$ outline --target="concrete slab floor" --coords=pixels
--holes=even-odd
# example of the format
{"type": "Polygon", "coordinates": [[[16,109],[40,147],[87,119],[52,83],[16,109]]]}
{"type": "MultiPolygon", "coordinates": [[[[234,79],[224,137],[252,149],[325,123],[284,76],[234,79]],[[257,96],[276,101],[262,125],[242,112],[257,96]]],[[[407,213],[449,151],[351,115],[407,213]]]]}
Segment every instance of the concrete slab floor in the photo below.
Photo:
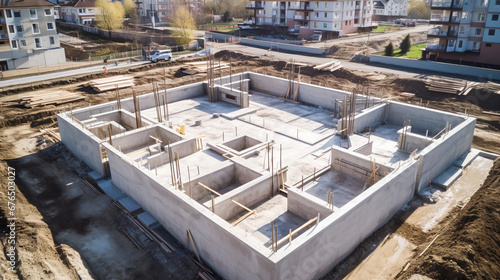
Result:
{"type": "MultiPolygon", "coordinates": [[[[271,247],[271,239],[272,235],[271,226],[272,220],[278,228],[278,240],[289,234],[289,230],[294,230],[304,224],[306,221],[292,213],[287,211],[287,198],[280,194],[262,202],[252,209],[256,211],[256,214],[250,216],[236,226],[238,231],[243,231],[247,239],[252,239],[255,243],[259,243],[266,247],[271,247]]],[[[236,220],[246,213],[244,213],[234,217],[231,221],[227,221],[231,223],[236,220]]],[[[300,233],[293,237],[295,238],[300,235],[300,233]]]]}
{"type": "Polygon", "coordinates": [[[391,167],[397,167],[400,161],[404,161],[409,158],[409,154],[404,153],[397,150],[398,136],[397,132],[401,127],[389,124],[384,125],[380,125],[376,127],[375,131],[373,131],[370,137],[370,141],[373,141],[373,147],[371,156],[379,163],[384,164],[391,167]]]}
{"type": "Polygon", "coordinates": [[[326,206],[328,202],[328,190],[332,191],[334,195],[334,206],[340,208],[361,193],[362,193],[364,184],[365,183],[356,178],[341,172],[331,170],[326,173],[318,177],[316,180],[309,183],[304,186],[304,192],[308,193],[324,201],[326,206]]]}

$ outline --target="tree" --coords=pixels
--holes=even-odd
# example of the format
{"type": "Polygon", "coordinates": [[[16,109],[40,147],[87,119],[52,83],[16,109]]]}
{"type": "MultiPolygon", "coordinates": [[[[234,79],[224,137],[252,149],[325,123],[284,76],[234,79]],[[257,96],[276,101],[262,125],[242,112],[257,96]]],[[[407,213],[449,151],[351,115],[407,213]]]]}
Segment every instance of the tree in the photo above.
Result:
{"type": "Polygon", "coordinates": [[[394,48],[392,42],[390,42],[385,48],[385,56],[392,56],[394,51],[394,48]]]}
{"type": "Polygon", "coordinates": [[[108,30],[109,34],[109,38],[111,38],[111,31],[121,28],[124,20],[125,12],[123,5],[119,1],[113,2],[109,2],[106,0],[96,0],[96,6],[97,10],[96,17],[97,26],[103,29],[108,30]]]}
{"type": "Polygon", "coordinates": [[[124,0],[123,3],[124,10],[125,12],[125,16],[129,18],[133,21],[137,18],[137,12],[136,5],[133,0],[124,0]]]}
{"type": "Polygon", "coordinates": [[[410,51],[411,47],[410,35],[408,34],[403,40],[400,45],[400,49],[401,49],[400,53],[403,54],[409,53],[407,52],[410,51]]]}
{"type": "Polygon", "coordinates": [[[229,11],[225,11],[222,16],[222,22],[230,22],[231,20],[230,13],[229,11]]]}
{"type": "Polygon", "coordinates": [[[425,1],[413,0],[409,2],[408,12],[408,16],[409,18],[420,19],[429,19],[431,14],[431,10],[429,4],[428,5],[425,1]]]}
{"type": "Polygon", "coordinates": [[[187,7],[183,6],[180,6],[171,20],[171,25],[174,29],[173,34],[177,37],[176,40],[178,44],[185,44],[189,43],[195,35],[196,23],[194,18],[189,11],[187,7]]]}

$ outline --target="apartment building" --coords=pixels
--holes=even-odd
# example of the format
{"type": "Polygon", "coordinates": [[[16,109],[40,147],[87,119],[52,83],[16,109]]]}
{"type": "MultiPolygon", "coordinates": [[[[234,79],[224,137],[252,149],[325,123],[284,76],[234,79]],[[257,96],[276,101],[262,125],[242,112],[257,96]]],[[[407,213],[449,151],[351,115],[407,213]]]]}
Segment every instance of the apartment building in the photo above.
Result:
{"type": "Polygon", "coordinates": [[[0,1],[0,67],[3,71],[8,70],[41,66],[55,65],[66,61],[64,49],[60,47],[58,34],[57,34],[54,15],[54,4],[46,0],[20,0],[16,1],[0,1]]]}
{"type": "Polygon", "coordinates": [[[284,26],[298,33],[298,38],[309,38],[315,30],[326,32],[334,32],[340,35],[352,33],[360,31],[360,28],[368,28],[372,26],[372,13],[373,9],[372,0],[346,1],[325,1],[321,2],[303,1],[296,1],[279,2],[275,1],[252,1],[246,8],[254,11],[254,24],[258,26],[284,26]]]}
{"type": "Polygon", "coordinates": [[[146,21],[151,20],[151,16],[154,15],[155,19],[155,22],[168,22],[169,18],[173,16],[177,10],[180,5],[186,5],[189,9],[193,15],[195,15],[202,11],[203,0],[140,0],[136,0],[137,5],[138,9],[138,14],[146,20],[146,21]]]}
{"type": "Polygon", "coordinates": [[[396,18],[407,17],[408,13],[409,1],[407,0],[382,0],[378,1],[374,1],[374,20],[390,20],[396,18]]]}
{"type": "Polygon", "coordinates": [[[79,24],[84,25],[95,25],[95,17],[98,8],[95,7],[95,0],[74,0],[60,6],[60,11],[61,18],[67,22],[79,24]]]}
{"type": "Polygon", "coordinates": [[[446,61],[458,62],[477,66],[490,65],[500,66],[500,0],[438,0],[431,3],[431,15],[430,22],[436,26],[430,29],[428,33],[428,38],[439,38],[439,43],[435,45],[428,45],[423,53],[423,57],[428,59],[446,61]]]}

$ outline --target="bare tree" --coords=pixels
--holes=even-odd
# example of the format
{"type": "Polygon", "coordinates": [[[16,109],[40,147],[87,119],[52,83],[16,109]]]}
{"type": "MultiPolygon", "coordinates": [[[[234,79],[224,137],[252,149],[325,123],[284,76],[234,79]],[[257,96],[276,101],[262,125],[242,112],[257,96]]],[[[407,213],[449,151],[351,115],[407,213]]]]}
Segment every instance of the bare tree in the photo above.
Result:
{"type": "Polygon", "coordinates": [[[123,5],[119,1],[113,2],[109,2],[105,0],[96,0],[96,6],[98,10],[96,14],[96,20],[98,27],[107,30],[109,34],[109,38],[111,38],[111,31],[117,29],[121,28],[123,25],[124,17],[125,13],[123,5]]]}

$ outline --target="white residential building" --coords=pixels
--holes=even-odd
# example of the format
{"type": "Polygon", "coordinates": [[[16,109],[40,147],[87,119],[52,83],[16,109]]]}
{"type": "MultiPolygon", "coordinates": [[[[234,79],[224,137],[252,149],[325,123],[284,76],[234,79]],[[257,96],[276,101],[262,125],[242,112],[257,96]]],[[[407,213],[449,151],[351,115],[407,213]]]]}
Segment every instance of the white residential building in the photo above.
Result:
{"type": "Polygon", "coordinates": [[[2,71],[23,68],[27,68],[41,66],[55,65],[66,62],[64,49],[60,47],[58,33],[57,35],[54,13],[54,4],[45,0],[24,0],[22,1],[1,1],[0,8],[0,68],[2,71]]]}
{"type": "Polygon", "coordinates": [[[95,16],[98,8],[95,7],[95,0],[74,0],[60,6],[60,11],[61,19],[67,22],[79,24],[84,25],[95,25],[95,16]]]}
{"type": "Polygon", "coordinates": [[[318,2],[297,0],[299,1],[276,2],[278,1],[252,1],[246,8],[254,11],[254,25],[285,26],[298,32],[298,38],[309,38],[315,30],[319,30],[328,33],[336,34],[340,35],[357,32],[362,28],[369,28],[373,25],[371,20],[373,8],[372,0],[346,1],[326,1],[318,2]]]}
{"type": "Polygon", "coordinates": [[[395,18],[407,17],[408,13],[409,1],[407,0],[382,0],[378,1],[374,1],[374,16],[377,20],[381,20],[395,18]]]}

